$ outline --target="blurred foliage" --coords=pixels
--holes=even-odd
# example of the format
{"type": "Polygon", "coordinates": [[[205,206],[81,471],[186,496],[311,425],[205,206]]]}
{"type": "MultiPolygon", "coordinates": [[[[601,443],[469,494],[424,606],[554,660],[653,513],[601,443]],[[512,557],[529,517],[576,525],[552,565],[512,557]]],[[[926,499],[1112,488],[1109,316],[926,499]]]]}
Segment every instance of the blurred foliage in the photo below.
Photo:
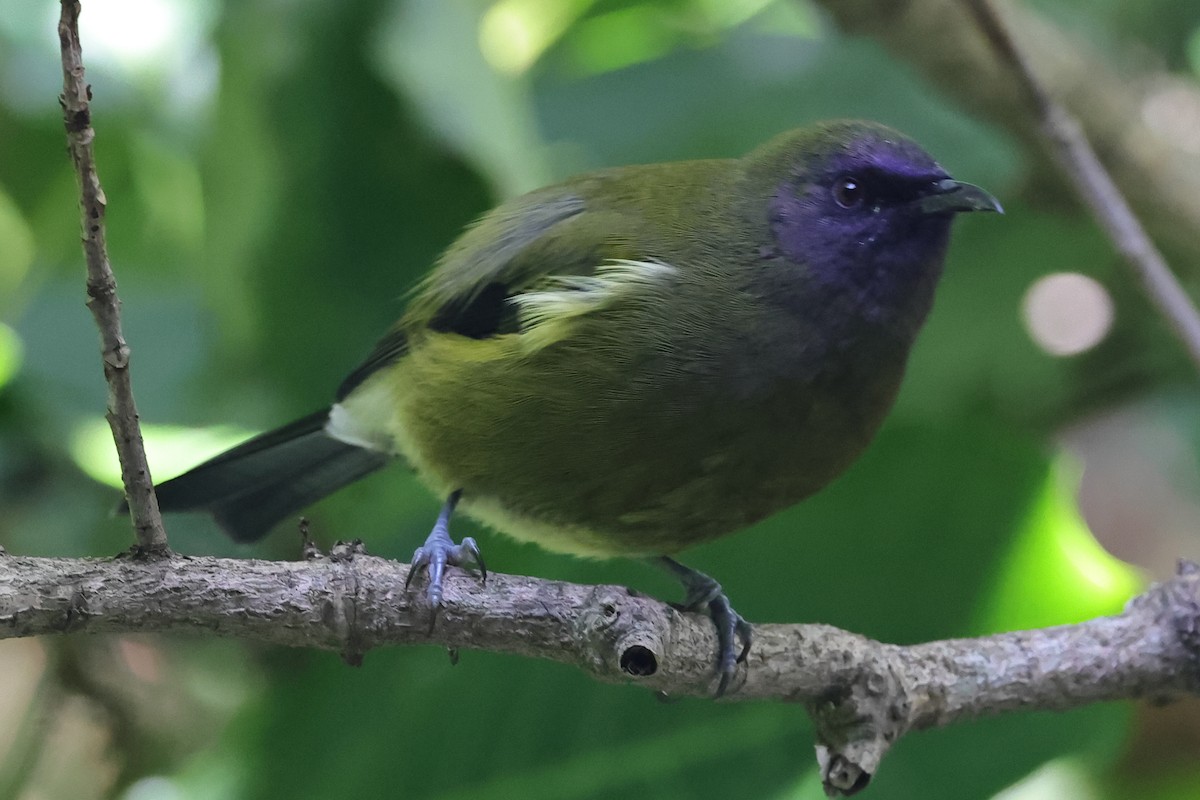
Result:
{"type": "MultiPolygon", "coordinates": [[[[744,615],[755,621],[824,621],[899,643],[1064,622],[1116,610],[1137,587],[1139,576],[1104,553],[1080,519],[1058,433],[1101,409],[1149,399],[1147,417],[1181,447],[1162,464],[1195,464],[1197,403],[1177,349],[1115,266],[1111,247],[1086,219],[1016,201],[1029,157],[1002,134],[969,117],[870,42],[843,38],[801,0],[302,0],[212,4],[196,0],[84,2],[83,36],[114,265],[119,278],[140,406],[158,476],[181,470],[245,431],[271,426],[319,406],[402,308],[402,295],[470,219],[503,197],[600,165],[739,154],[779,131],[827,117],[868,117],[899,127],[923,143],[954,174],[989,187],[1010,207],[1006,218],[960,222],[937,307],[917,349],[896,412],[867,456],[827,492],[745,533],[695,550],[688,562],[718,576],[744,615]],[[1067,360],[1043,353],[1021,323],[1022,298],[1039,275],[1083,271],[1107,285],[1117,308],[1115,328],[1097,349],[1067,360]]],[[[0,659],[43,669],[65,694],[96,694],[79,676],[109,669],[174,700],[176,730],[150,727],[159,746],[132,757],[151,704],[132,702],[122,725],[101,721],[105,747],[66,769],[94,772],[95,797],[158,798],[599,798],[608,796],[818,798],[804,714],[789,706],[660,701],[637,688],[600,685],[565,667],[471,652],[452,670],[443,651],[413,648],[374,652],[355,670],[328,654],[266,651],[203,640],[145,642],[103,658],[90,650],[0,650],[0,659]]],[[[114,501],[102,423],[105,394],[83,293],[73,174],[62,150],[54,3],[11,3],[0,17],[0,508],[0,544],[17,553],[103,556],[128,546],[128,524],[106,516],[114,501]]],[[[1131,724],[1130,707],[1105,706],[1062,715],[1016,715],[909,737],[890,755],[868,797],[962,800],[1057,796],[1175,798],[1200,794],[1194,762],[1156,789],[1122,770],[1117,757],[1154,723],[1131,724]]],[[[1111,47],[1137,48],[1162,68],[1200,75],[1200,14],[1191,0],[1040,2],[1034,7],[1111,47]]],[[[362,537],[376,554],[405,559],[425,534],[438,505],[401,469],[355,484],[312,511],[313,530],[325,539],[362,537]]],[[[678,587],[640,564],[575,561],[484,534],[488,564],[503,570],[578,581],[620,582],[673,599],[678,587]]],[[[255,550],[229,544],[202,518],[169,519],[173,545],[183,552],[296,557],[297,539],[281,532],[255,550]]],[[[42,749],[1,743],[0,783],[43,774],[16,760],[42,749]]],[[[66,720],[43,688],[15,716],[66,720]]],[[[4,721],[15,737],[72,736],[38,725],[4,721]]]]}

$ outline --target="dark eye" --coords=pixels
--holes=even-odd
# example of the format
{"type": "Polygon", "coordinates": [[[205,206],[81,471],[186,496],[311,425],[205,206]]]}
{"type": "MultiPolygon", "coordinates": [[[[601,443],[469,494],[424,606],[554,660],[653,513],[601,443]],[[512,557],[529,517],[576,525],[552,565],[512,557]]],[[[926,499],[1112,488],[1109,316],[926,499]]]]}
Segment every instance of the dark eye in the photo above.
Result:
{"type": "Polygon", "coordinates": [[[855,208],[863,204],[867,197],[867,192],[862,181],[854,176],[845,176],[838,179],[833,186],[833,196],[838,205],[847,209],[855,208]]]}

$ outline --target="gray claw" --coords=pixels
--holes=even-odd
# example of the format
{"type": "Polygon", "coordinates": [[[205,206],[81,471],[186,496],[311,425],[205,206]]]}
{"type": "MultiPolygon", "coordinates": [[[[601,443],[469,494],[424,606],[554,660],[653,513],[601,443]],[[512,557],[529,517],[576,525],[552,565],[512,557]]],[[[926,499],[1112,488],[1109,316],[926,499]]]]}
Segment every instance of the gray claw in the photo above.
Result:
{"type": "Polygon", "coordinates": [[[476,541],[473,537],[464,537],[459,546],[463,554],[463,561],[459,565],[472,564],[479,569],[481,583],[486,584],[487,576],[487,570],[476,541]]]}
{"type": "Polygon", "coordinates": [[[686,597],[680,608],[685,611],[706,612],[713,622],[716,629],[718,641],[717,666],[719,682],[713,698],[723,696],[737,671],[737,664],[745,662],[752,644],[752,626],[734,610],[718,582],[703,573],[685,566],[666,556],[657,558],[657,562],[681,580],[686,592],[686,597]],[[743,640],[740,652],[734,648],[737,638],[743,640]]]}
{"type": "Polygon", "coordinates": [[[468,568],[472,564],[478,567],[482,580],[486,581],[487,573],[476,541],[471,537],[465,537],[460,544],[455,544],[449,535],[448,528],[449,520],[461,495],[461,491],[454,491],[444,505],[437,521],[423,545],[415,551],[405,583],[406,591],[416,575],[423,572],[428,574],[429,580],[426,595],[433,611],[431,626],[443,599],[443,581],[446,565],[468,568]]]}

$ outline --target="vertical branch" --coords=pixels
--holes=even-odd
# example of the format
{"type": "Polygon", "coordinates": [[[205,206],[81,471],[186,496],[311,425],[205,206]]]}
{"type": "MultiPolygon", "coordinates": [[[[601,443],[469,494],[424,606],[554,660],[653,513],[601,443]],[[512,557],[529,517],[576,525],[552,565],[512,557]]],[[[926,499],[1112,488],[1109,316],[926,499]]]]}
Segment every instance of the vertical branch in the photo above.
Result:
{"type": "Polygon", "coordinates": [[[1013,72],[1022,93],[1032,107],[1056,159],[1141,284],[1153,304],[1166,319],[1200,370],[1200,315],[1089,143],[1081,127],[1040,83],[990,0],[968,0],[967,5],[998,57],[1013,72]]]}
{"type": "Polygon", "coordinates": [[[120,462],[125,492],[134,522],[137,550],[143,555],[161,555],[169,551],[146,457],[129,372],[129,348],[122,334],[116,283],[107,255],[104,222],[106,199],[97,174],[93,148],[95,133],[90,121],[91,91],[85,80],[78,30],[79,0],[61,0],[62,11],[58,27],[64,78],[63,93],[60,97],[69,151],[80,183],[81,195],[82,244],[87,266],[87,304],[100,331],[103,367],[108,389],[107,416],[120,462]]]}

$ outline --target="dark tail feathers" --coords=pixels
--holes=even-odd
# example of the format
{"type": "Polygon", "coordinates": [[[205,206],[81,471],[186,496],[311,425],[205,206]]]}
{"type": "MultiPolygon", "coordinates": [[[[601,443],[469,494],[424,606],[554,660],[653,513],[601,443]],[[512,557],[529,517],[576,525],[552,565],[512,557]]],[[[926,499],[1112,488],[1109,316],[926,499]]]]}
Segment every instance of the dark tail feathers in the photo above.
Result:
{"type": "Polygon", "coordinates": [[[211,513],[224,530],[237,541],[251,541],[259,539],[281,520],[390,462],[388,455],[332,439],[323,429],[330,413],[327,409],[254,438],[223,453],[183,474],[155,487],[161,511],[205,510],[211,513]]]}

